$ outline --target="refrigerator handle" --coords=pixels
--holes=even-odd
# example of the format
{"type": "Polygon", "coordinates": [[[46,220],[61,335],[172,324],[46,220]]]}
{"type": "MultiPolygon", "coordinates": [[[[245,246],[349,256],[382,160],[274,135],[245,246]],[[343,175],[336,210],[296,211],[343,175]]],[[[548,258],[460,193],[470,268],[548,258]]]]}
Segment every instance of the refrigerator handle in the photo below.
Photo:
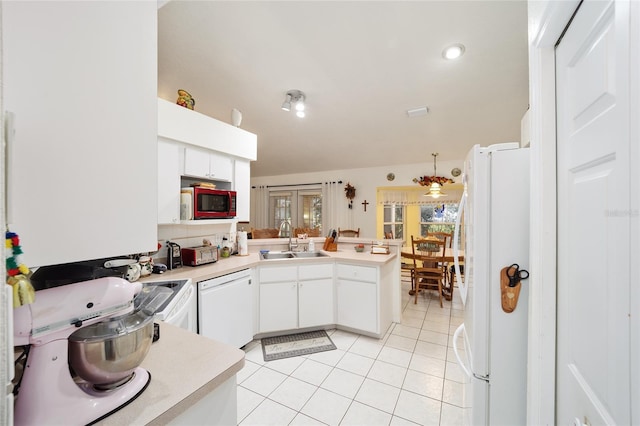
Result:
{"type": "Polygon", "coordinates": [[[467,377],[472,378],[472,374],[470,369],[465,365],[460,356],[457,343],[459,338],[461,334],[464,330],[464,322],[455,330],[453,337],[453,350],[458,364],[464,373],[467,377]]]}
{"type": "Polygon", "coordinates": [[[458,208],[458,212],[455,225],[454,232],[453,256],[454,258],[454,271],[456,275],[457,280],[459,284],[459,290],[461,294],[461,299],[464,307],[466,303],[467,286],[465,281],[466,279],[466,275],[461,279],[460,267],[459,258],[459,248],[458,244],[459,238],[459,231],[461,223],[461,218],[463,215],[463,211],[465,206],[467,195],[466,190],[462,196],[458,208]]]}

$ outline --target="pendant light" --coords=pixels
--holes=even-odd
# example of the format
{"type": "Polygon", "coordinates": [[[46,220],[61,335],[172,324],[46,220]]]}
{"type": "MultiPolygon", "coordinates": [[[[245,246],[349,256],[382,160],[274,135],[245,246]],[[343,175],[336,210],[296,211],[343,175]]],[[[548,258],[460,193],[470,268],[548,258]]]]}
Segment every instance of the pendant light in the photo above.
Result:
{"type": "Polygon", "coordinates": [[[432,155],[434,159],[434,180],[431,184],[428,192],[423,195],[438,199],[441,196],[446,196],[446,193],[442,192],[442,188],[440,184],[434,181],[437,175],[436,170],[436,158],[438,155],[438,153],[432,153],[432,155]]]}

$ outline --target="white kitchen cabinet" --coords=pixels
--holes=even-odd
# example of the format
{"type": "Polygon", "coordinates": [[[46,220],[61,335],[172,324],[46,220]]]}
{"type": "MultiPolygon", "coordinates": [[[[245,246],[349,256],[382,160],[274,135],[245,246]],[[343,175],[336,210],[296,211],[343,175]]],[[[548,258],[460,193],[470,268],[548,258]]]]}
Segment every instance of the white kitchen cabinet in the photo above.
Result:
{"type": "Polygon", "coordinates": [[[184,172],[185,176],[221,181],[231,182],[233,179],[233,160],[230,156],[220,153],[186,147],[184,154],[184,172]]]}
{"type": "Polygon", "coordinates": [[[303,328],[331,324],[335,323],[334,314],[334,303],[333,278],[327,278],[323,279],[307,280],[298,282],[298,327],[303,328]]]}
{"type": "Polygon", "coordinates": [[[315,263],[317,264],[300,265],[298,271],[298,324],[299,328],[318,326],[335,323],[334,294],[334,279],[333,275],[334,265],[331,263],[315,263]]]}
{"type": "Polygon", "coordinates": [[[243,221],[250,222],[250,195],[251,191],[250,176],[250,164],[249,160],[241,159],[236,159],[234,163],[234,170],[233,189],[238,193],[236,204],[236,217],[238,221],[243,221]]]}
{"type": "Polygon", "coordinates": [[[259,270],[259,319],[260,332],[266,332],[293,329],[297,328],[298,307],[297,296],[297,266],[287,266],[283,267],[261,267],[259,270]]]}
{"type": "Polygon", "coordinates": [[[180,172],[179,161],[180,147],[176,144],[170,142],[160,138],[158,144],[158,224],[176,224],[180,222],[180,172]]]}
{"type": "Polygon", "coordinates": [[[155,250],[157,242],[157,12],[157,2],[12,2],[2,2],[2,63],[3,109],[9,111],[8,219],[11,230],[20,234],[24,262],[30,266],[51,265],[155,250]]]}
{"type": "MultiPolygon", "coordinates": [[[[236,218],[233,220],[250,221],[250,162],[257,159],[257,136],[244,130],[194,111],[177,105],[173,102],[158,98],[157,103],[158,125],[158,138],[170,141],[180,148],[180,155],[175,157],[175,161],[179,161],[180,175],[192,180],[199,180],[225,182],[218,187],[225,189],[234,189],[237,193],[236,218]]],[[[175,208],[179,209],[179,198],[175,208]]]]}
{"type": "Polygon", "coordinates": [[[158,112],[158,136],[182,143],[212,151],[220,152],[236,158],[242,158],[252,161],[257,160],[257,136],[242,129],[192,110],[177,105],[174,100],[170,101],[158,98],[157,102],[158,112]]]}
{"type": "Polygon", "coordinates": [[[343,326],[377,334],[381,332],[378,326],[378,272],[376,267],[363,266],[340,263],[336,265],[337,271],[337,324],[343,326]]]}
{"type": "Polygon", "coordinates": [[[333,263],[317,263],[308,265],[274,266],[263,266],[259,267],[260,293],[259,298],[260,314],[260,321],[259,328],[261,333],[275,331],[319,326],[335,323],[334,314],[334,304],[333,263]]]}

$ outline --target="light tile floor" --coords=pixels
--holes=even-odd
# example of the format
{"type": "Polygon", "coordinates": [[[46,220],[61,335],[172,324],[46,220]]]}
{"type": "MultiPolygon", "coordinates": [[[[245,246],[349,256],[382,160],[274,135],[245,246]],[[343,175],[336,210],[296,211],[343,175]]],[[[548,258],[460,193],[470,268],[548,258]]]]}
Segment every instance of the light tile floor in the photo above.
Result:
{"type": "Polygon", "coordinates": [[[403,315],[401,324],[392,324],[383,339],[377,339],[339,330],[327,330],[337,350],[267,362],[263,361],[260,341],[253,341],[245,347],[246,354],[245,367],[237,374],[238,421],[241,426],[260,425],[456,425],[462,424],[461,397],[461,373],[452,350],[452,335],[463,319],[462,305],[454,291],[454,299],[441,308],[435,292],[421,292],[416,305],[408,294],[410,283],[402,281],[402,298],[403,315]]]}

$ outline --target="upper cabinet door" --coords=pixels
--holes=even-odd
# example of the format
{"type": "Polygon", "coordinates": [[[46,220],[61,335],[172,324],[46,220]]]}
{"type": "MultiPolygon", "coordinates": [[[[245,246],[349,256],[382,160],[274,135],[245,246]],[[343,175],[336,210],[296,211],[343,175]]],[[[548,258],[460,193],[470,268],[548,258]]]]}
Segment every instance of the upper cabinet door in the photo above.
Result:
{"type": "Polygon", "coordinates": [[[228,181],[233,181],[233,159],[226,155],[213,152],[210,155],[210,178],[215,180],[228,181]]]}
{"type": "Polygon", "coordinates": [[[157,4],[150,1],[133,2],[3,2],[2,20],[4,108],[14,114],[13,132],[10,136],[8,220],[12,230],[20,235],[24,252],[23,261],[30,266],[49,265],[156,250],[157,239],[157,4]]]}
{"type": "Polygon", "coordinates": [[[192,149],[190,148],[184,148],[184,173],[186,176],[199,177],[210,179],[210,170],[209,172],[210,164],[209,153],[203,150],[192,149]]]}
{"type": "Polygon", "coordinates": [[[185,157],[184,170],[185,176],[198,177],[210,180],[214,180],[230,182],[233,178],[233,159],[227,155],[205,150],[189,148],[185,148],[185,157]]]}

